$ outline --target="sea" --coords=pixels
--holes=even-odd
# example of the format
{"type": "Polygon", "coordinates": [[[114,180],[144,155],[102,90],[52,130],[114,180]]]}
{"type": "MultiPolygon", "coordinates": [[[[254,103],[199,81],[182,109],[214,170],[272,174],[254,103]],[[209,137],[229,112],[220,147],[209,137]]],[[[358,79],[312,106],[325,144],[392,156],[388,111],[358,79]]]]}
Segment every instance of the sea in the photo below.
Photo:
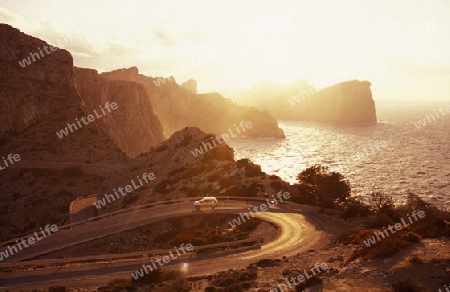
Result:
{"type": "Polygon", "coordinates": [[[381,191],[393,195],[399,202],[403,202],[409,192],[417,194],[426,201],[450,211],[450,113],[446,113],[446,107],[450,107],[450,100],[417,102],[405,101],[384,101],[376,102],[378,123],[369,125],[345,126],[298,121],[277,121],[285,133],[286,139],[272,139],[239,137],[226,141],[235,151],[235,159],[248,158],[260,166],[264,172],[275,175],[292,184],[297,183],[297,175],[307,167],[317,164],[329,167],[330,171],[339,171],[349,182],[352,189],[352,195],[367,199],[369,194],[374,191],[381,191]]]}

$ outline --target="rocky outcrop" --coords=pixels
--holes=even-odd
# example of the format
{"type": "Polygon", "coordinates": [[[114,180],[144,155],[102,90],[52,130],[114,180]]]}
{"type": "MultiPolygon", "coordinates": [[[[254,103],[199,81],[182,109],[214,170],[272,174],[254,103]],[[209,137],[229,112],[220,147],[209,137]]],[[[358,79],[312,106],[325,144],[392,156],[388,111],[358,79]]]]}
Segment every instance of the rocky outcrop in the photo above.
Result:
{"type": "Polygon", "coordinates": [[[197,94],[197,82],[195,81],[196,80],[190,79],[189,80],[181,84],[181,88],[182,87],[188,90],[194,94],[197,94]]]}
{"type": "Polygon", "coordinates": [[[124,152],[131,157],[135,157],[140,154],[146,152],[153,146],[164,140],[161,123],[154,113],[152,106],[144,88],[141,84],[125,81],[116,81],[103,78],[97,74],[97,70],[89,69],[74,68],[75,85],[84,103],[87,112],[92,113],[108,102],[110,103],[114,102],[119,106],[117,110],[101,118],[96,121],[100,129],[106,133],[124,152]]]}
{"type": "Polygon", "coordinates": [[[253,125],[252,129],[245,132],[244,135],[256,137],[265,137],[284,138],[284,133],[278,126],[277,121],[273,118],[269,112],[261,111],[251,107],[241,107],[217,93],[201,94],[194,94],[176,83],[173,78],[154,78],[145,76],[139,73],[136,67],[117,70],[110,72],[102,73],[101,76],[113,80],[121,80],[132,81],[143,84],[154,108],[155,113],[160,120],[163,126],[165,136],[169,136],[175,132],[187,126],[194,126],[199,128],[208,133],[212,133],[220,135],[228,131],[243,121],[250,121],[253,125]]]}
{"type": "Polygon", "coordinates": [[[99,191],[99,199],[103,197],[105,193],[110,193],[112,189],[128,184],[130,180],[134,179],[145,172],[153,172],[156,180],[150,182],[143,187],[124,197],[119,200],[113,202],[107,210],[99,210],[101,212],[168,199],[174,199],[188,197],[219,196],[256,196],[260,192],[274,194],[279,190],[272,187],[276,180],[277,188],[289,189],[290,185],[275,176],[270,176],[261,171],[261,167],[252,163],[249,159],[234,160],[234,150],[225,143],[218,143],[214,145],[211,141],[217,136],[213,134],[207,134],[197,127],[185,127],[175,133],[165,141],[158,145],[150,151],[139,156],[129,164],[127,169],[116,172],[107,180],[99,191]],[[213,146],[197,156],[195,149],[200,148],[210,142],[213,146]],[[151,196],[148,195],[148,190],[151,190],[151,196]]]}
{"type": "Polygon", "coordinates": [[[82,101],[74,88],[73,71],[73,61],[70,52],[52,47],[45,42],[27,35],[8,25],[0,24],[0,37],[2,41],[0,48],[0,139],[0,154],[17,153],[25,160],[78,161],[112,161],[119,162],[128,160],[123,152],[111,141],[107,135],[100,131],[95,123],[72,132],[60,139],[56,133],[65,128],[68,123],[73,123],[86,113],[82,101]],[[24,58],[30,61],[24,63],[24,58]]]}
{"type": "MultiPolygon", "coordinates": [[[[161,124],[154,114],[150,101],[142,85],[132,82],[106,80],[98,76],[95,70],[73,68],[73,60],[69,52],[51,46],[45,42],[27,35],[8,25],[0,25],[0,38],[4,40],[0,46],[0,104],[0,138],[8,139],[11,135],[20,135],[29,128],[34,128],[28,135],[35,138],[34,147],[38,142],[49,148],[47,153],[32,154],[46,160],[53,160],[60,155],[65,156],[66,151],[62,151],[65,147],[72,148],[79,144],[79,151],[66,159],[73,160],[109,160],[113,157],[122,161],[124,153],[119,153],[117,146],[129,156],[134,157],[146,151],[164,139],[161,124]],[[76,123],[77,119],[86,117],[105,103],[115,101],[119,106],[119,110],[97,119],[90,124],[84,124],[60,139],[56,133],[66,128],[69,123],[76,123]],[[102,151],[87,150],[88,144],[102,151]],[[43,138],[36,138],[38,129],[43,138]],[[81,150],[86,148],[86,154],[81,150]]],[[[11,142],[19,148],[14,151],[30,152],[33,145],[26,143],[17,144],[20,139],[11,142]]]]}
{"type": "MultiPolygon", "coordinates": [[[[259,175],[267,185],[271,182],[259,167],[247,161],[234,161],[233,150],[225,143],[219,143],[210,149],[203,149],[203,153],[196,153],[195,149],[212,142],[216,136],[185,125],[197,123],[220,134],[243,120],[250,120],[256,129],[260,133],[273,131],[274,135],[280,135],[276,122],[270,115],[252,108],[240,107],[217,94],[197,95],[169,80],[158,87],[154,78],[148,83],[145,75],[142,82],[105,79],[94,70],[73,68],[71,55],[66,51],[58,49],[28,64],[22,62],[25,58],[49,45],[7,25],[0,25],[0,36],[2,40],[0,47],[0,157],[6,157],[10,154],[19,154],[22,160],[4,170],[0,176],[0,241],[13,238],[39,228],[49,223],[60,225],[69,223],[69,203],[80,197],[111,191],[111,187],[121,186],[145,172],[154,172],[156,179],[125,197],[123,201],[110,205],[115,208],[123,208],[133,204],[152,201],[160,197],[175,198],[182,196],[194,196],[211,194],[238,195],[242,193],[255,195],[260,186],[247,178],[259,175]],[[156,101],[162,115],[176,131],[170,139],[152,147],[157,141],[162,139],[161,126],[152,111],[152,100],[156,101]],[[117,102],[117,109],[86,124],[80,120],[107,103],[117,102]],[[129,158],[148,150],[134,159],[129,158]],[[75,129],[67,130],[71,123],[75,129]]],[[[136,69],[133,76],[139,75],[136,69]]]]}
{"type": "Polygon", "coordinates": [[[263,110],[269,110],[277,119],[288,120],[298,120],[327,123],[348,124],[377,123],[375,104],[370,89],[371,83],[367,81],[361,81],[355,80],[343,82],[323,89],[316,88],[305,80],[300,80],[286,85],[282,85],[272,82],[263,82],[258,84],[251,90],[238,93],[232,96],[232,99],[243,105],[251,105],[263,110]]]}
{"type": "Polygon", "coordinates": [[[68,123],[75,123],[76,119],[86,115],[85,107],[75,89],[73,79],[73,62],[70,53],[61,49],[54,50],[47,54],[44,48],[49,46],[47,43],[27,35],[8,25],[0,23],[0,157],[5,157],[11,153],[20,155],[21,161],[1,171],[0,180],[0,227],[2,231],[0,241],[22,235],[26,232],[44,226],[50,222],[59,225],[68,223],[69,202],[81,195],[93,194],[103,180],[99,171],[112,172],[129,162],[129,159],[95,123],[90,124],[69,133],[66,137],[59,138],[56,133],[65,128],[68,123]],[[36,57],[34,62],[29,54],[38,52],[40,48],[44,56],[36,57]],[[30,63],[26,64],[21,61],[30,58],[30,63]]]}
{"type": "Polygon", "coordinates": [[[47,43],[34,37],[29,36],[6,24],[0,24],[0,69],[0,138],[7,134],[22,131],[35,122],[49,115],[54,109],[69,106],[76,107],[80,101],[74,95],[72,83],[72,71],[73,61],[70,53],[65,50],[59,49],[51,52],[47,43]],[[45,47],[50,54],[44,52],[45,47]],[[76,98],[66,98],[70,95],[76,98]]]}
{"type": "Polygon", "coordinates": [[[299,117],[303,120],[315,122],[329,123],[346,124],[350,125],[368,123],[377,123],[375,103],[372,97],[372,93],[370,88],[371,83],[367,81],[360,81],[354,80],[340,83],[317,92],[304,100],[304,103],[301,102],[296,105],[299,117]]]}

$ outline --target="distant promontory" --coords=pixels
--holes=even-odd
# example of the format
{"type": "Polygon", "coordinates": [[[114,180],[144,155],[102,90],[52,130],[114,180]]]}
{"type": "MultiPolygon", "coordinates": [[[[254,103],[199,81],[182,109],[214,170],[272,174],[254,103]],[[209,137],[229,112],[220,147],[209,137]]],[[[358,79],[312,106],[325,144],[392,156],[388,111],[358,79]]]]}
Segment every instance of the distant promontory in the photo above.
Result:
{"type": "Polygon", "coordinates": [[[372,123],[377,123],[376,110],[370,87],[371,83],[367,81],[352,80],[339,83],[332,86],[321,89],[316,88],[305,80],[301,80],[286,85],[282,85],[272,82],[263,82],[254,86],[251,90],[235,94],[232,98],[239,104],[253,106],[259,109],[270,111],[278,120],[296,120],[325,123],[331,123],[349,125],[372,123]]]}

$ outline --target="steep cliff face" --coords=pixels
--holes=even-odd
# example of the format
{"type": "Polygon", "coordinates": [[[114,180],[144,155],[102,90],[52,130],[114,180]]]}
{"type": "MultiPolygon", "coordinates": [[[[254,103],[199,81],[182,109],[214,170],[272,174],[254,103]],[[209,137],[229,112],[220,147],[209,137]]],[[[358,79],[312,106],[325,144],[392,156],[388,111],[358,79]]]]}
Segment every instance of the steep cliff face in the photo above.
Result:
{"type": "Polygon", "coordinates": [[[2,41],[0,47],[0,133],[0,154],[17,153],[25,160],[80,161],[114,161],[118,162],[127,160],[126,156],[110,140],[107,135],[99,131],[95,123],[72,132],[61,139],[55,134],[86,113],[82,102],[74,87],[73,76],[73,61],[70,53],[64,50],[55,48],[40,40],[27,35],[8,25],[0,24],[0,37],[2,41]]]}
{"type": "Polygon", "coordinates": [[[152,106],[144,88],[141,84],[133,82],[108,80],[99,76],[96,70],[88,69],[74,68],[75,84],[76,88],[79,93],[88,113],[92,113],[108,102],[110,103],[115,102],[119,108],[115,111],[97,120],[98,127],[102,130],[126,153],[131,157],[135,157],[140,154],[148,151],[151,147],[164,140],[161,123],[154,113],[152,106]]]}
{"type": "Polygon", "coordinates": [[[179,85],[171,78],[164,79],[148,77],[138,73],[137,68],[133,68],[116,70],[111,72],[103,73],[100,76],[114,80],[124,80],[137,82],[143,84],[154,108],[156,114],[159,118],[163,126],[165,136],[169,136],[175,132],[187,126],[193,126],[198,127],[206,132],[219,135],[233,128],[242,121],[250,121],[254,127],[242,134],[257,137],[267,137],[284,138],[284,133],[278,126],[277,121],[267,112],[261,111],[251,107],[243,107],[238,105],[216,93],[204,94],[196,94],[179,85]]]}
{"type": "Polygon", "coordinates": [[[304,104],[300,103],[297,105],[299,116],[304,120],[316,122],[330,123],[347,124],[377,123],[375,104],[370,88],[371,83],[367,81],[361,81],[353,80],[340,83],[322,90],[304,100],[304,104]]]}
{"type": "Polygon", "coordinates": [[[371,84],[367,81],[359,81],[355,80],[343,82],[323,89],[316,88],[305,80],[300,80],[283,86],[272,82],[263,82],[258,84],[251,90],[238,93],[232,96],[232,99],[243,105],[251,105],[263,110],[269,110],[277,119],[294,120],[299,120],[328,123],[349,124],[376,123],[377,121],[375,105],[370,88],[371,84]]]}
{"type": "Polygon", "coordinates": [[[36,229],[50,222],[59,225],[67,223],[69,207],[68,203],[81,195],[92,194],[103,180],[102,176],[118,169],[129,162],[129,158],[114,144],[110,138],[93,123],[73,131],[60,139],[56,133],[86,114],[83,104],[74,87],[72,57],[67,51],[59,49],[46,53],[44,48],[49,46],[47,43],[27,35],[8,25],[0,24],[0,157],[5,157],[9,154],[18,154],[21,160],[1,171],[0,180],[0,227],[2,231],[0,241],[18,236],[32,229],[36,229]],[[40,58],[34,54],[34,62],[29,53],[39,54],[40,58]],[[30,59],[29,64],[23,63],[23,59],[30,59]],[[40,53],[39,49],[43,52],[44,58],[40,53]]]}
{"type": "Polygon", "coordinates": [[[0,24],[0,68],[0,137],[4,137],[8,132],[20,132],[38,120],[43,118],[50,114],[53,109],[68,106],[77,106],[78,98],[69,99],[67,95],[74,95],[72,84],[72,69],[73,61],[69,52],[62,50],[51,51],[48,44],[36,38],[23,34],[17,29],[5,24],[0,24]],[[52,53],[48,54],[43,51],[45,46],[52,53]]]}

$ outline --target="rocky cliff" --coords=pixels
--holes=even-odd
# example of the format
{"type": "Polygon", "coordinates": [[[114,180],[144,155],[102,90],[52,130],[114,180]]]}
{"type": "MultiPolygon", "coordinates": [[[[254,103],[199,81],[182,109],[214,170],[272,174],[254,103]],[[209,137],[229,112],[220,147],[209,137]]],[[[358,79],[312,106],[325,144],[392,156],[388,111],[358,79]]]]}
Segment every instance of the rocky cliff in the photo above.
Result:
{"type": "Polygon", "coordinates": [[[186,89],[195,94],[197,93],[197,82],[195,80],[191,79],[189,79],[189,80],[181,84],[182,87],[186,89]]]}
{"type": "Polygon", "coordinates": [[[0,24],[0,89],[0,154],[18,153],[25,160],[78,161],[126,161],[127,159],[123,152],[112,143],[107,135],[100,131],[95,123],[77,130],[62,138],[58,137],[56,133],[65,128],[69,122],[73,124],[76,120],[87,113],[83,103],[74,86],[73,71],[73,61],[70,53],[62,49],[50,48],[49,44],[38,39],[27,35],[8,25],[0,24]],[[30,63],[24,63],[24,59],[29,59],[30,63]]]}
{"type": "Polygon", "coordinates": [[[355,125],[353,124],[373,123],[377,122],[375,103],[372,97],[372,93],[370,88],[371,83],[367,81],[352,80],[350,81],[342,82],[319,91],[311,96],[304,99],[304,103],[301,102],[294,105],[298,110],[298,114],[301,119],[308,121],[328,123],[348,124],[355,125]]]}
{"type": "Polygon", "coordinates": [[[69,133],[60,139],[56,133],[65,128],[68,123],[75,123],[76,119],[86,115],[86,109],[74,86],[72,57],[67,51],[59,49],[46,53],[44,47],[49,48],[47,43],[27,35],[8,25],[0,24],[0,158],[12,153],[20,156],[20,160],[0,172],[0,227],[2,231],[0,241],[20,235],[49,223],[61,225],[68,222],[69,202],[82,195],[95,193],[104,176],[130,162],[128,156],[116,146],[107,134],[102,131],[95,122],[69,133]],[[23,59],[29,59],[29,64],[23,63],[23,59]],[[34,55],[34,62],[31,57],[34,52],[40,56],[34,55]],[[39,50],[43,52],[43,58],[39,50]]]}
{"type": "Polygon", "coordinates": [[[198,119],[200,124],[214,123],[220,134],[243,120],[251,120],[262,133],[264,127],[278,135],[276,123],[270,115],[252,108],[239,107],[217,94],[198,95],[170,81],[159,87],[155,85],[158,93],[149,97],[147,87],[140,82],[105,79],[94,70],[73,68],[72,57],[67,51],[56,49],[28,63],[22,61],[49,45],[7,25],[0,25],[0,157],[6,157],[10,154],[19,154],[21,159],[13,165],[1,169],[0,182],[0,241],[26,234],[50,223],[60,225],[69,223],[69,203],[81,196],[111,192],[111,187],[121,186],[145,172],[154,172],[156,180],[130,194],[123,201],[111,203],[111,208],[126,207],[133,203],[146,202],[162,197],[196,196],[210,194],[238,195],[244,192],[254,195],[261,186],[248,178],[253,176],[264,178],[266,186],[271,182],[259,167],[246,160],[234,161],[233,150],[223,142],[199,154],[194,151],[205,143],[211,143],[215,136],[185,125],[198,119]],[[171,138],[153,147],[155,141],[163,139],[160,123],[152,112],[151,100],[156,96],[160,110],[168,115],[162,116],[180,128],[171,138]],[[95,110],[102,116],[85,125],[81,117],[89,117],[95,110]],[[117,103],[117,109],[107,114],[103,114],[107,102],[117,103]],[[69,123],[78,128],[71,131],[67,129],[69,123]],[[134,159],[129,157],[150,150],[134,159]],[[267,126],[260,121],[268,118],[267,126]],[[238,177],[243,168],[247,172],[238,177]],[[220,129],[217,120],[224,124],[220,129]],[[62,135],[62,130],[66,131],[67,135],[62,135]]]}
{"type": "Polygon", "coordinates": [[[97,120],[98,127],[110,136],[115,143],[126,153],[131,157],[135,157],[140,154],[148,151],[151,147],[164,140],[162,133],[162,127],[160,122],[153,112],[152,106],[144,88],[141,84],[125,81],[115,81],[103,78],[97,74],[97,70],[89,69],[74,68],[74,72],[76,88],[84,102],[87,112],[92,113],[108,102],[116,102],[118,107],[114,114],[109,114],[97,120]]]}
{"type": "MultiPolygon", "coordinates": [[[[135,157],[163,140],[161,123],[153,113],[152,106],[142,85],[131,82],[105,80],[97,75],[95,70],[74,69],[72,57],[69,52],[53,47],[41,40],[27,35],[8,25],[0,25],[0,38],[3,42],[0,46],[0,82],[1,86],[0,97],[0,138],[8,139],[12,135],[21,134],[30,127],[36,128],[45,139],[37,139],[49,148],[49,153],[43,153],[41,159],[55,160],[55,154],[64,156],[66,151],[61,152],[65,147],[72,148],[77,147],[81,150],[69,157],[64,157],[63,160],[88,160],[121,159],[117,146],[130,157],[135,157]],[[108,102],[116,102],[119,107],[114,113],[104,115],[89,124],[77,124],[77,120],[92,114],[95,108],[100,112],[100,107],[108,102]],[[59,139],[56,133],[66,128],[68,123],[75,124],[78,129],[59,139]],[[91,151],[84,153],[81,149],[89,148],[87,142],[96,149],[108,148],[107,151],[91,151]],[[107,143],[103,142],[107,139],[112,139],[107,143]]],[[[27,152],[24,147],[31,146],[27,143],[21,143],[16,151],[27,152]]],[[[32,130],[29,135],[35,135],[36,131],[32,130]]]]}
{"type": "Polygon", "coordinates": [[[162,122],[165,136],[169,136],[175,132],[187,126],[193,126],[201,128],[203,131],[220,135],[234,129],[242,121],[250,121],[253,126],[250,130],[246,131],[244,135],[256,137],[267,137],[284,138],[284,133],[278,126],[277,121],[272,117],[270,113],[250,107],[242,107],[223,97],[217,93],[203,94],[195,94],[192,89],[189,90],[176,83],[172,77],[164,79],[148,77],[138,73],[138,68],[134,67],[133,68],[116,70],[111,72],[102,73],[101,76],[113,80],[121,80],[132,81],[143,84],[154,108],[156,114],[162,122]]]}
{"type": "Polygon", "coordinates": [[[272,82],[263,82],[258,84],[251,90],[238,93],[232,96],[232,99],[243,105],[251,105],[263,110],[269,110],[277,119],[292,120],[299,120],[328,123],[347,124],[376,123],[377,121],[375,105],[370,88],[371,83],[367,81],[361,81],[355,80],[343,82],[323,89],[316,88],[305,80],[301,80],[286,85],[282,85],[272,82]]]}
{"type": "Polygon", "coordinates": [[[64,50],[51,51],[49,55],[43,52],[44,47],[49,50],[48,44],[36,38],[23,34],[18,30],[6,24],[0,24],[0,86],[0,137],[5,137],[6,133],[18,132],[22,131],[37,121],[51,114],[52,110],[63,107],[76,107],[79,103],[72,86],[73,74],[72,70],[73,62],[70,53],[64,50]],[[71,96],[76,98],[66,98],[71,96]]]}

